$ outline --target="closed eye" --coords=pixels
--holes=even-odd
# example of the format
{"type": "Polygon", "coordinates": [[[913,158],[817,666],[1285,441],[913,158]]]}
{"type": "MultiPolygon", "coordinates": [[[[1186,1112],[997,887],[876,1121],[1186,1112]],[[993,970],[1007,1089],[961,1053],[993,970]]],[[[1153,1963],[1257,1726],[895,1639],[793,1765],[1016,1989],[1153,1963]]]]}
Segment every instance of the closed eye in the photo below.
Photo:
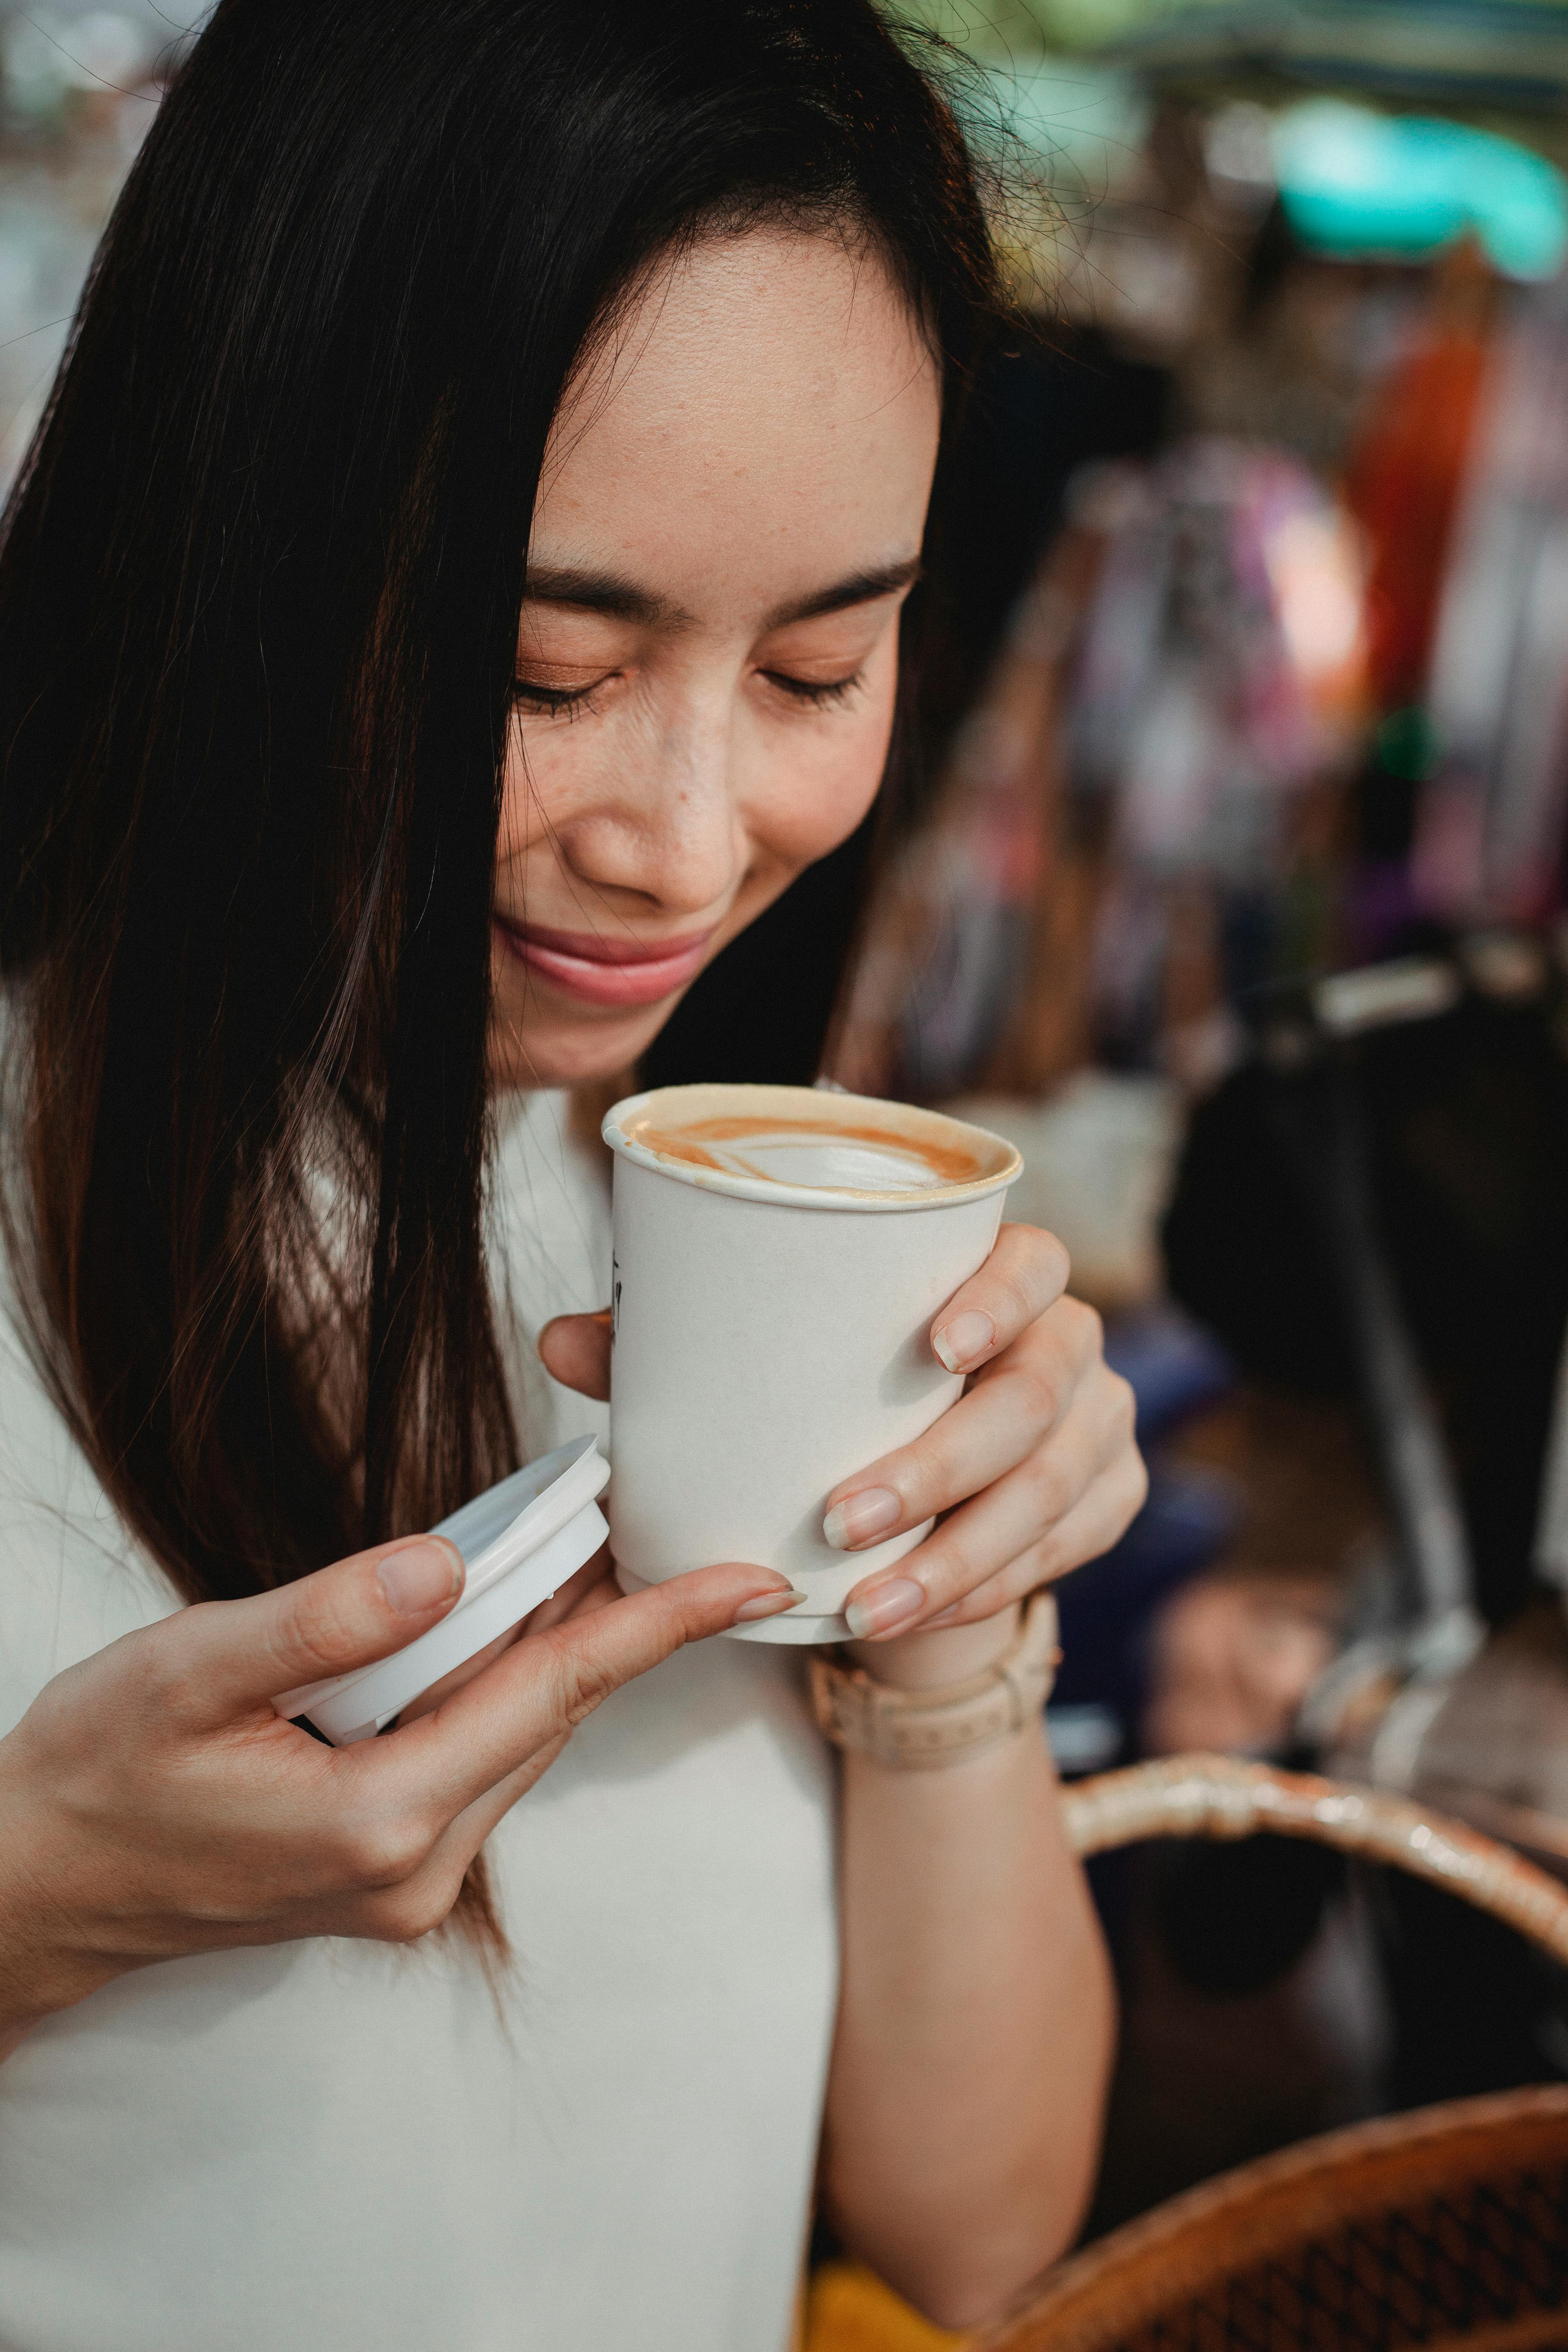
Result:
{"type": "Polygon", "coordinates": [[[608,676],[584,687],[570,690],[551,688],[541,683],[521,677],[514,679],[512,697],[514,707],[541,715],[574,717],[592,710],[592,697],[598,688],[608,682],[608,676]]]}
{"type": "Polygon", "coordinates": [[[796,700],[821,708],[842,704],[862,685],[862,673],[858,670],[839,680],[822,682],[807,681],[772,670],[762,673],[773,685],[796,700]]]}

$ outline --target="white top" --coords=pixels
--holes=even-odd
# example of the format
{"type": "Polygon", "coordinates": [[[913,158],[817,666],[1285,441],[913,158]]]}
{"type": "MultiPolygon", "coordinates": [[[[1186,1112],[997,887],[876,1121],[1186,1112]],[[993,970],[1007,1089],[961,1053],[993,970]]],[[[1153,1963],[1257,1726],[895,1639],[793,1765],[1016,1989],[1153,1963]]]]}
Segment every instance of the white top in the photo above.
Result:
{"type": "MultiPolygon", "coordinates": [[[[497,2003],[466,1946],[443,1937],[409,1950],[326,1938],[163,1963],[132,1974],[37,2028],[0,2069],[0,2347],[5,2352],[782,2352],[804,2246],[836,1992],[830,1776],[790,1651],[717,1640],[679,1655],[608,1701],[490,1838],[488,1853],[516,1958],[497,2003]]],[[[57,1671],[175,1605],[158,1571],[135,1550],[8,1332],[0,1335],[0,1734],[57,1671]]],[[[504,1139],[497,1195],[498,1259],[512,1302],[506,1351],[531,1454],[603,1425],[603,1410],[555,1387],[538,1367],[531,1339],[552,1313],[598,1307],[608,1297],[609,1221],[601,1171],[564,1133],[563,1098],[535,1096],[504,1139]]]]}

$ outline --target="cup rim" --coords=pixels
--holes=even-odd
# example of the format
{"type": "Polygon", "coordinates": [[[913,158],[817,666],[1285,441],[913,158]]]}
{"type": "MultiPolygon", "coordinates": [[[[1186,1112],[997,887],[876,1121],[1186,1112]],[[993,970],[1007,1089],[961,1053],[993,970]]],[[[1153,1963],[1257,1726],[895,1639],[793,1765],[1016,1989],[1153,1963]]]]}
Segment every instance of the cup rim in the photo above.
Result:
{"type": "Polygon", "coordinates": [[[984,1198],[1011,1185],[1024,1171],[1017,1147],[993,1132],[940,1111],[831,1088],[713,1081],[645,1089],[613,1105],[602,1122],[602,1138],[616,1154],[656,1173],[697,1189],[772,1205],[876,1213],[915,1213],[984,1198]],[[839,1111],[846,1128],[858,1114],[869,1113],[885,1125],[890,1112],[910,1125],[913,1138],[957,1138],[995,1163],[981,1176],[914,1192],[894,1193],[845,1187],[799,1186],[777,1180],[754,1178],[665,1159],[626,1133],[625,1123],[658,1099],[719,1095],[737,1108],[752,1108],[757,1115],[806,1103],[831,1125],[839,1111]]]}

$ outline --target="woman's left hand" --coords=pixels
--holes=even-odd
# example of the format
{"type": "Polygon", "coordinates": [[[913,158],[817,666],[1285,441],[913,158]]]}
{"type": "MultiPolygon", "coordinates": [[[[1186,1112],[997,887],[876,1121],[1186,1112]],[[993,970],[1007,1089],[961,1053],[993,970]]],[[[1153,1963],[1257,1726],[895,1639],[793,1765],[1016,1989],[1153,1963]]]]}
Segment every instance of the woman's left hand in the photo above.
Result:
{"type": "Polygon", "coordinates": [[[843,1482],[829,1496],[824,1531],[835,1548],[853,1552],[938,1517],[934,1532],[905,1558],[852,1589],[845,1611],[855,1635],[868,1640],[972,1623],[1009,1608],[1028,1591],[1110,1549],[1143,1502],[1148,1479],[1134,1441],[1134,1401],[1129,1385],[1103,1360],[1100,1319],[1093,1309],[1065,1295],[1068,1256],[1056,1237],[1030,1226],[1005,1225],[984,1265],[949,1301],[931,1328],[931,1349],[950,1370],[969,1375],[964,1394],[921,1437],[843,1482]]]}
{"type": "MultiPolygon", "coordinates": [[[[921,1437],[840,1484],[828,1497],[824,1533],[837,1549],[854,1552],[937,1516],[940,1523],[924,1544],[852,1590],[845,1612],[858,1638],[875,1638],[973,1623],[1011,1608],[1025,1593],[1110,1549],[1143,1501],[1148,1481],[1133,1439],[1134,1404],[1131,1388],[1103,1361],[1100,1319],[1093,1309],[1065,1295],[1068,1256],[1057,1238],[1031,1226],[1005,1225],[985,1264],[949,1301],[931,1328],[931,1349],[949,1370],[969,1375],[965,1393],[921,1437]]],[[[585,1394],[608,1396],[609,1318],[607,1314],[558,1318],[542,1335],[539,1351],[554,1378],[585,1394]]]]}

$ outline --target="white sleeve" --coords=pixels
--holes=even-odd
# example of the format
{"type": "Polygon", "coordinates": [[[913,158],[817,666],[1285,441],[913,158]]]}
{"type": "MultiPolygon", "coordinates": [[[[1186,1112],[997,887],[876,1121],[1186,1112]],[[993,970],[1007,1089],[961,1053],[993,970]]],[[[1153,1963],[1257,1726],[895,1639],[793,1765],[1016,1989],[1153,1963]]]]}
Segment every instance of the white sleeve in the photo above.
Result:
{"type": "Polygon", "coordinates": [[[0,1309],[0,1737],[11,1729],[52,1676],[131,1631],[161,1619],[181,1605],[161,1571],[140,1549],[117,1515],[48,1394],[9,1315],[0,1309]]]}

